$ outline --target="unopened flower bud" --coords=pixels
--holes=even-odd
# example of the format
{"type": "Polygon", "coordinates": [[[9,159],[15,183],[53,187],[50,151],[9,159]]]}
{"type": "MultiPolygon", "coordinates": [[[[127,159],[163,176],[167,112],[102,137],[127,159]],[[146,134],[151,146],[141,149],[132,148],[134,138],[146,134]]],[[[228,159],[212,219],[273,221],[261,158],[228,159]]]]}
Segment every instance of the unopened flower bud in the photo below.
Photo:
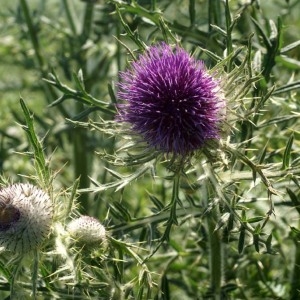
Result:
{"type": "Polygon", "coordinates": [[[73,220],[68,224],[68,228],[67,228],[69,232],[71,237],[79,243],[92,245],[93,244],[101,243],[105,242],[106,238],[106,231],[103,225],[96,219],[92,217],[88,216],[82,216],[78,218],[73,220]]]}
{"type": "Polygon", "coordinates": [[[37,248],[42,243],[49,233],[53,215],[53,206],[49,195],[42,190],[30,184],[14,184],[0,190],[0,246],[3,246],[7,250],[19,253],[24,253],[37,248]]]}

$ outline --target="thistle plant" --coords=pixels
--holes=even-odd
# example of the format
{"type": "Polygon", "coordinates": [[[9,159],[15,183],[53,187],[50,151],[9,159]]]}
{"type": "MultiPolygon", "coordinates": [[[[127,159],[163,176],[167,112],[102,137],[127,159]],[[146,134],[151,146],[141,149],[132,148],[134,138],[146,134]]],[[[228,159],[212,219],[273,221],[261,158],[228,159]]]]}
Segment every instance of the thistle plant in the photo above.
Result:
{"type": "Polygon", "coordinates": [[[64,1],[50,9],[42,0],[38,8],[28,1],[22,0],[16,14],[18,38],[5,52],[8,39],[4,40],[1,53],[19,53],[15,58],[24,59],[22,73],[26,74],[24,93],[28,99],[20,101],[21,108],[12,108],[13,117],[19,124],[12,124],[1,115],[7,127],[0,126],[0,168],[5,178],[9,177],[20,184],[4,184],[0,192],[0,291],[0,298],[77,299],[298,299],[300,287],[299,216],[299,103],[299,42],[290,27],[299,19],[297,15],[299,1],[158,1],[64,1]],[[38,79],[26,75],[29,67],[38,79]]]}

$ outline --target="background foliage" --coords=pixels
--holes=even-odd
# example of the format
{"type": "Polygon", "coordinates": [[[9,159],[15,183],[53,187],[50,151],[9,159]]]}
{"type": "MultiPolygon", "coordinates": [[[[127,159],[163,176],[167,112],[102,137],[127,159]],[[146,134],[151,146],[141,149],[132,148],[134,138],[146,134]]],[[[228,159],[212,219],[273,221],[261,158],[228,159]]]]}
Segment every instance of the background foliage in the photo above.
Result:
{"type": "MultiPolygon", "coordinates": [[[[38,299],[298,299],[300,287],[299,216],[299,94],[300,80],[299,1],[215,1],[196,0],[176,1],[69,1],[31,1],[21,0],[3,3],[1,8],[0,41],[0,120],[0,171],[3,176],[14,182],[31,180],[42,186],[53,186],[58,211],[51,238],[40,254],[37,278],[31,278],[31,258],[25,258],[16,280],[16,288],[20,299],[31,299],[31,281],[36,280],[38,299]],[[233,72],[234,88],[243,87],[237,94],[242,96],[229,103],[231,131],[224,138],[224,146],[221,151],[221,163],[208,164],[205,156],[192,164],[179,183],[165,168],[164,164],[147,162],[134,165],[124,158],[124,139],[111,135],[118,72],[124,70],[130,61],[149,45],[162,40],[174,44],[178,42],[198,59],[204,59],[209,69],[223,61],[223,69],[228,73],[233,72]],[[106,250],[79,251],[65,243],[63,226],[78,212],[99,218],[109,231],[108,246],[106,250]],[[270,205],[271,201],[274,205],[274,214],[270,205]]],[[[14,262],[11,254],[2,252],[0,258],[0,298],[9,297],[14,262]]]]}

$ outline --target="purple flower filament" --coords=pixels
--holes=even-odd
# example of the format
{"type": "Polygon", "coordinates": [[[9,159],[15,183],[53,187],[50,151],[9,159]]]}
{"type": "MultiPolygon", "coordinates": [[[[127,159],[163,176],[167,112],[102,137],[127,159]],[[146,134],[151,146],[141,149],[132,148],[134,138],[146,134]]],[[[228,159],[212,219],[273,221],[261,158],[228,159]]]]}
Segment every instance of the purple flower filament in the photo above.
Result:
{"type": "Polygon", "coordinates": [[[131,129],[140,135],[150,146],[163,152],[176,154],[184,156],[204,146],[205,142],[210,139],[219,138],[219,129],[220,111],[224,101],[220,99],[218,81],[207,73],[203,62],[194,60],[189,54],[179,47],[174,50],[168,45],[161,44],[152,47],[136,61],[132,63],[132,68],[121,74],[122,81],[119,85],[120,90],[117,96],[125,102],[118,106],[119,112],[118,119],[131,125],[131,129]]]}

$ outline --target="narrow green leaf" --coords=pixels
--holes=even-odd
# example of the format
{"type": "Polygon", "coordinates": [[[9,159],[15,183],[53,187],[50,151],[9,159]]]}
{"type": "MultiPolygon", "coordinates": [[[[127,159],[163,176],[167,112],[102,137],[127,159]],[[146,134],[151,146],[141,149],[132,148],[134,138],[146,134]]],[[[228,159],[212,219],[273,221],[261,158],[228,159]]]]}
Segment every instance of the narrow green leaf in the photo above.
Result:
{"type": "Polygon", "coordinates": [[[300,40],[297,41],[292,43],[282,48],[281,49],[280,54],[285,54],[285,53],[290,51],[291,50],[292,50],[297,47],[300,46],[300,40]]]}
{"type": "MultiPolygon", "coordinates": [[[[152,170],[152,164],[153,163],[149,162],[143,165],[133,173],[127,176],[123,176],[118,180],[104,184],[97,184],[97,187],[82,189],[78,191],[83,193],[90,192],[100,192],[108,189],[115,188],[116,191],[123,189],[125,187],[133,181],[139,178],[147,172],[152,170]]],[[[108,170],[111,172],[112,174],[112,170],[108,170]]]]}
{"type": "Polygon", "coordinates": [[[165,20],[165,22],[172,32],[185,37],[197,40],[197,45],[200,41],[203,44],[207,44],[208,40],[210,40],[210,37],[208,33],[204,31],[202,31],[196,28],[193,28],[192,30],[187,26],[181,24],[176,21],[172,22],[174,23],[166,22],[165,20]]]}
{"type": "Polygon", "coordinates": [[[262,164],[265,158],[267,150],[268,142],[267,142],[260,154],[259,160],[259,164],[262,164]]]}
{"type": "Polygon", "coordinates": [[[280,64],[287,68],[291,70],[299,70],[300,68],[300,61],[286,56],[280,55],[281,56],[277,56],[275,61],[279,64],[280,64]]]}
{"type": "Polygon", "coordinates": [[[291,231],[298,236],[300,236],[300,230],[292,226],[290,226],[291,231]]]}
{"type": "Polygon", "coordinates": [[[178,43],[178,39],[177,38],[173,33],[168,24],[161,16],[159,19],[159,26],[162,33],[165,41],[168,41],[169,38],[171,38],[172,42],[177,43],[178,43]]]}
{"type": "Polygon", "coordinates": [[[128,209],[120,203],[118,202],[114,202],[113,205],[115,209],[119,211],[119,212],[122,216],[122,219],[126,221],[127,222],[133,221],[132,220],[132,218],[128,209]]]}
{"type": "Polygon", "coordinates": [[[78,121],[82,120],[86,118],[87,118],[87,116],[93,112],[100,110],[102,110],[98,107],[96,106],[92,106],[82,111],[78,114],[71,118],[71,119],[65,121],[71,121],[71,120],[75,122],[78,121]]]}
{"type": "Polygon", "coordinates": [[[2,275],[3,276],[4,276],[7,281],[9,281],[11,277],[10,271],[7,268],[6,264],[4,264],[0,259],[0,272],[2,275]]]}
{"type": "Polygon", "coordinates": [[[116,6],[116,10],[119,11],[123,10],[127,12],[129,12],[133,14],[144,18],[147,19],[157,25],[158,25],[158,19],[161,14],[158,10],[156,11],[150,11],[146,9],[137,3],[137,1],[129,1],[132,3],[128,4],[126,4],[123,0],[123,2],[116,0],[110,0],[110,2],[114,3],[116,6]]]}
{"type": "Polygon", "coordinates": [[[228,293],[233,291],[239,288],[240,288],[237,284],[233,283],[229,283],[227,284],[222,286],[222,294],[227,295],[228,293]]]}
{"type": "Polygon", "coordinates": [[[116,208],[114,204],[109,204],[109,210],[111,215],[112,215],[117,219],[122,222],[126,222],[126,214],[124,219],[124,214],[123,216],[122,212],[119,211],[118,208],[116,208]]]}
{"type": "Polygon", "coordinates": [[[227,34],[226,31],[219,27],[220,26],[215,25],[211,25],[212,28],[222,36],[225,38],[227,38],[227,34]]]}
{"type": "MultiPolygon", "coordinates": [[[[257,120],[258,120],[260,112],[259,112],[264,106],[267,100],[272,96],[275,89],[275,85],[274,85],[262,96],[257,105],[255,109],[255,110],[257,113],[257,120]]],[[[266,87],[262,81],[261,79],[259,83],[261,87],[266,87]]]]}
{"type": "Polygon", "coordinates": [[[239,254],[241,254],[244,248],[245,238],[245,228],[242,226],[239,237],[238,244],[238,250],[239,254]]]}
{"type": "Polygon", "coordinates": [[[272,248],[272,236],[273,238],[272,232],[268,237],[266,241],[266,245],[265,243],[267,249],[267,253],[271,254],[275,254],[275,252],[272,248]]]}
{"type": "Polygon", "coordinates": [[[268,38],[260,24],[253,18],[251,18],[253,23],[254,23],[255,26],[259,33],[262,37],[265,45],[268,51],[270,50],[272,46],[269,40],[269,38],[268,38]]]}
{"type": "MultiPolygon", "coordinates": [[[[139,242],[142,242],[140,243],[144,242],[147,238],[148,232],[149,227],[151,232],[152,232],[152,228],[150,226],[148,227],[142,227],[141,230],[139,237],[139,242]]],[[[152,233],[149,234],[151,238],[152,234],[152,233]]]]}
{"type": "Polygon", "coordinates": [[[164,299],[171,299],[169,284],[169,280],[168,280],[166,275],[164,275],[161,280],[161,290],[164,296],[163,300],[164,299]]]}
{"type": "Polygon", "coordinates": [[[269,20],[270,30],[271,28],[270,38],[271,42],[272,40],[276,41],[278,37],[278,31],[276,26],[273,20],[269,20]]]}
{"type": "Polygon", "coordinates": [[[113,104],[117,103],[117,101],[113,88],[111,83],[108,83],[108,92],[112,103],[115,103],[113,104]]]}
{"type": "MultiPolygon", "coordinates": [[[[247,206],[239,204],[238,203],[235,207],[236,210],[242,210],[242,217],[243,219],[243,215],[244,217],[246,213],[245,213],[249,208],[247,206]]],[[[243,220],[246,221],[246,218],[243,220]]]]}
{"type": "Polygon", "coordinates": [[[227,224],[228,221],[230,217],[230,213],[229,212],[225,212],[227,213],[224,213],[218,221],[214,230],[215,231],[219,230],[221,228],[226,224],[227,224]]]}
{"type": "Polygon", "coordinates": [[[284,170],[290,167],[291,150],[292,148],[294,138],[294,134],[292,132],[291,136],[290,136],[285,149],[283,157],[282,169],[284,170]]]}
{"type": "Polygon", "coordinates": [[[261,226],[259,223],[255,228],[253,235],[253,243],[256,251],[259,252],[259,238],[261,231],[261,226]]]}
{"type": "Polygon", "coordinates": [[[247,222],[246,212],[243,208],[241,218],[242,222],[247,222]]]}
{"type": "Polygon", "coordinates": [[[45,158],[41,142],[39,140],[36,134],[33,122],[33,117],[22,98],[20,98],[20,104],[24,114],[26,124],[27,125],[22,127],[25,131],[28,137],[30,143],[33,149],[36,169],[40,180],[41,184],[45,184],[45,187],[49,187],[50,181],[50,170],[45,158]]]}
{"type": "Polygon", "coordinates": [[[254,55],[253,62],[252,60],[253,69],[257,74],[261,72],[262,70],[262,55],[261,50],[257,50],[254,55]]]}
{"type": "Polygon", "coordinates": [[[273,94],[274,95],[275,95],[288,92],[294,90],[300,89],[300,81],[294,81],[294,82],[286,84],[286,85],[281,86],[274,91],[273,94]]]}
{"type": "Polygon", "coordinates": [[[82,69],[79,69],[79,70],[76,77],[77,77],[80,82],[81,86],[85,89],[84,84],[84,80],[83,73],[82,69]]]}
{"type": "Polygon", "coordinates": [[[257,174],[256,170],[252,170],[252,175],[254,184],[256,181],[257,174]]]}
{"type": "Polygon", "coordinates": [[[260,224],[259,224],[255,227],[254,234],[260,235],[259,234],[261,233],[261,229],[262,229],[260,224]]]}
{"type": "Polygon", "coordinates": [[[271,125],[280,123],[299,118],[300,116],[295,114],[296,115],[287,115],[276,117],[273,118],[263,123],[258,125],[257,128],[261,128],[266,126],[270,126],[271,125]]]}
{"type": "Polygon", "coordinates": [[[227,231],[230,232],[234,227],[235,215],[232,213],[231,213],[227,223],[227,231]]]}
{"type": "Polygon", "coordinates": [[[297,211],[298,213],[299,215],[300,213],[300,201],[296,194],[290,189],[288,188],[286,188],[288,194],[291,200],[293,205],[297,211]]]}
{"type": "Polygon", "coordinates": [[[146,48],[146,46],[144,42],[139,38],[138,34],[133,32],[128,25],[124,20],[121,13],[120,9],[117,6],[116,10],[119,17],[121,23],[125,31],[129,37],[140,49],[145,50],[146,48]]]}
{"type": "Polygon", "coordinates": [[[77,178],[74,182],[72,188],[70,197],[68,197],[68,200],[67,207],[65,215],[68,216],[69,216],[72,210],[73,206],[74,203],[77,195],[77,191],[79,187],[80,182],[80,178],[77,178]]]}
{"type": "Polygon", "coordinates": [[[260,216],[256,216],[258,217],[255,217],[247,219],[247,223],[254,223],[259,222],[265,219],[265,217],[260,216]]]}
{"type": "Polygon", "coordinates": [[[214,53],[214,52],[208,50],[199,46],[200,49],[212,59],[217,62],[221,62],[222,60],[222,58],[214,53]]]}
{"type": "Polygon", "coordinates": [[[254,234],[253,237],[253,243],[256,251],[259,253],[259,235],[258,234],[254,234]]]}
{"type": "Polygon", "coordinates": [[[87,94],[85,90],[84,83],[83,74],[81,68],[76,75],[76,73],[71,74],[73,75],[73,80],[75,81],[76,87],[79,90],[84,94],[87,94]]]}
{"type": "Polygon", "coordinates": [[[158,198],[153,195],[150,194],[149,197],[152,202],[159,211],[163,210],[164,209],[164,205],[158,198]]]}

